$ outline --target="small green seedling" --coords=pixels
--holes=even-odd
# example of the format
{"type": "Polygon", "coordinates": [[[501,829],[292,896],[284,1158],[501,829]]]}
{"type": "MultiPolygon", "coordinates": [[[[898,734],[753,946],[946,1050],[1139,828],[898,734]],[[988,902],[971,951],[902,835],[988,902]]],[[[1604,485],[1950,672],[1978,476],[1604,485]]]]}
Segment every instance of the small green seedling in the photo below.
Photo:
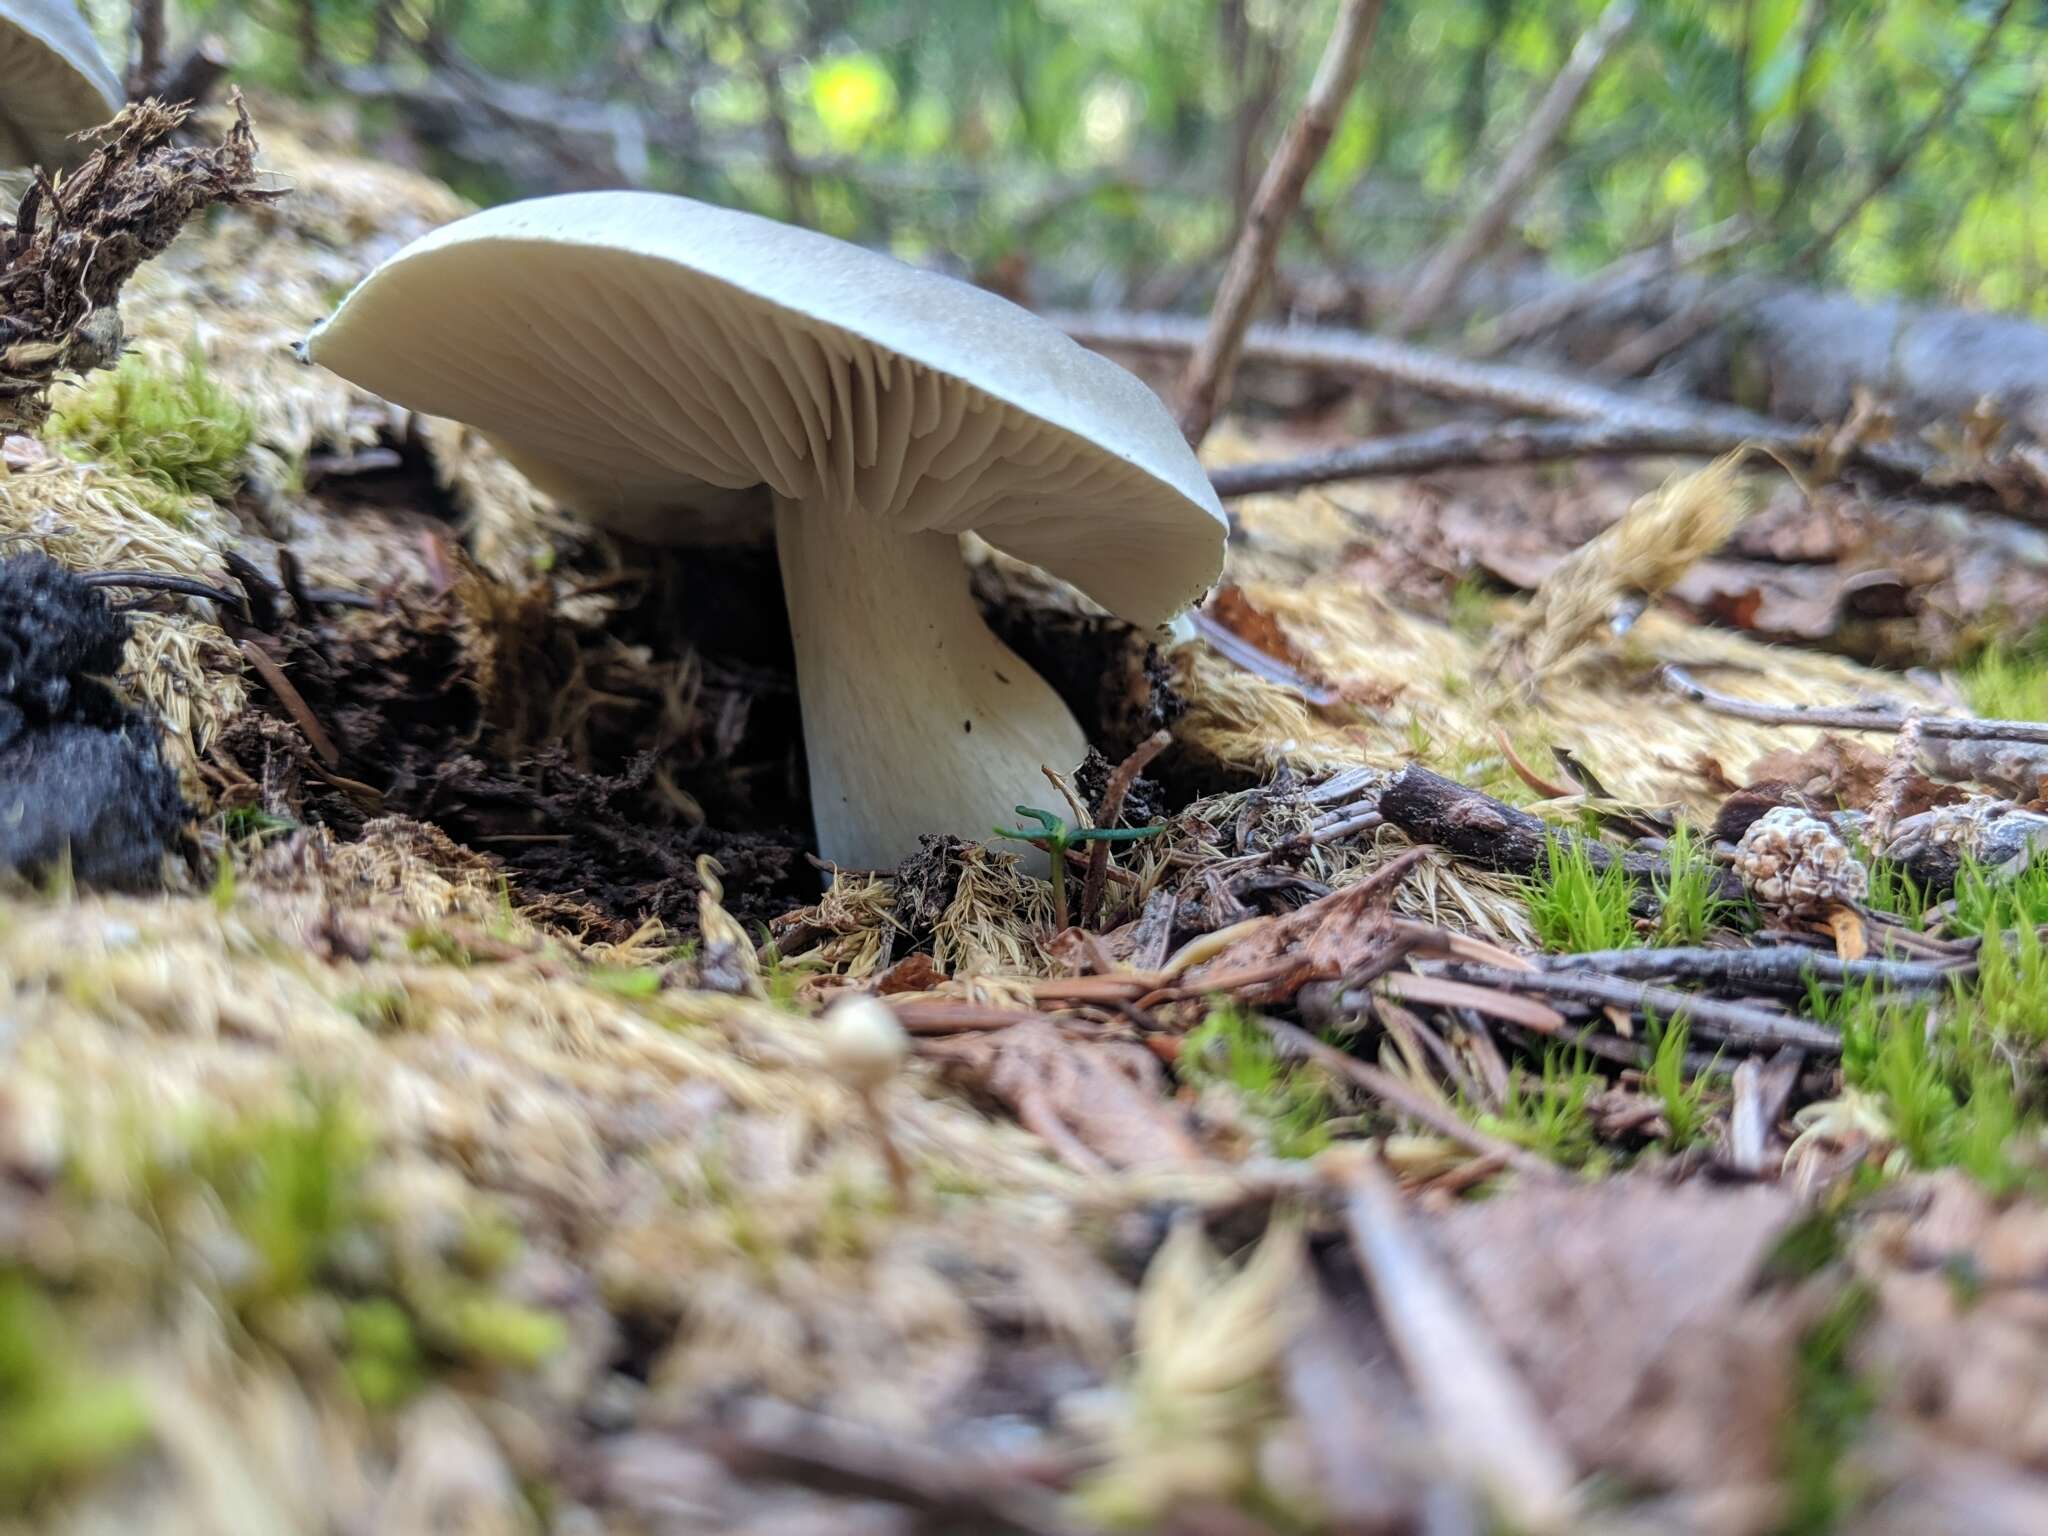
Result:
{"type": "Polygon", "coordinates": [[[1056,928],[1063,929],[1068,926],[1065,874],[1066,854],[1069,848],[1085,842],[1129,843],[1157,836],[1165,830],[1163,825],[1135,828],[1073,828],[1053,812],[1018,804],[1014,809],[1018,816],[1039,823],[1039,830],[997,827],[992,830],[997,837],[1027,843],[1045,850],[1050,856],[1056,928]]]}

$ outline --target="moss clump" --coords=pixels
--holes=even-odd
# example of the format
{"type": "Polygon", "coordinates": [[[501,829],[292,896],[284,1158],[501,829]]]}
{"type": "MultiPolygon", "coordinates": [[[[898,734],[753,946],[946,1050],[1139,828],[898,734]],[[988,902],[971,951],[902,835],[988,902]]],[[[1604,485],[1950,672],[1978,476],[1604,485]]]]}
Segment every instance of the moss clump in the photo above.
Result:
{"type": "Polygon", "coordinates": [[[1228,1004],[1215,1007],[1182,1044],[1177,1070],[1183,1079],[1198,1086],[1218,1082],[1233,1090],[1249,1114],[1264,1128],[1273,1153],[1284,1158],[1310,1158],[1331,1140],[1327,1124],[1336,1112],[1327,1088],[1314,1067],[1282,1064],[1268,1034],[1243,1009],[1228,1004]]]}
{"type": "Polygon", "coordinates": [[[2035,720],[2048,719],[2048,631],[2039,632],[2019,645],[1994,644],[1978,654],[1960,674],[1960,686],[1974,713],[1987,718],[2035,720]]]}
{"type": "Polygon", "coordinates": [[[444,1367],[531,1369],[560,1346],[565,1336],[559,1318],[504,1297],[496,1282],[518,1253],[518,1234],[507,1224],[472,1214],[453,1239],[425,1251],[405,1234],[420,1231],[423,1220],[378,1198],[370,1186],[374,1144],[356,1114],[331,1096],[314,1095],[298,1111],[238,1122],[208,1131],[184,1163],[151,1174],[152,1203],[165,1229],[203,1243],[206,1223],[224,1220],[245,1256],[226,1276],[225,1299],[252,1336],[275,1344],[303,1366],[336,1365],[368,1407],[385,1409],[403,1402],[444,1367]]]}
{"type": "Polygon", "coordinates": [[[1550,838],[1545,869],[1525,883],[1524,896],[1534,926],[1546,949],[1574,953],[1634,947],[1641,941],[1631,912],[1636,888],[1618,858],[1610,859],[1603,868],[1596,868],[1588,844],[1579,838],[1550,838]]]}
{"type": "Polygon", "coordinates": [[[254,435],[254,416],[213,381],[196,351],[180,372],[158,370],[139,356],[131,356],[68,395],[54,410],[47,430],[51,439],[77,458],[127,472],[165,492],[166,507],[153,509],[170,516],[176,498],[197,496],[217,500],[230,496],[240,482],[240,466],[254,435]]]}
{"type": "Polygon", "coordinates": [[[148,1433],[148,1418],[141,1398],[128,1384],[99,1376],[82,1363],[62,1314],[27,1275],[0,1265],[0,1513],[18,1512],[57,1486],[99,1470],[132,1449],[148,1433]]]}

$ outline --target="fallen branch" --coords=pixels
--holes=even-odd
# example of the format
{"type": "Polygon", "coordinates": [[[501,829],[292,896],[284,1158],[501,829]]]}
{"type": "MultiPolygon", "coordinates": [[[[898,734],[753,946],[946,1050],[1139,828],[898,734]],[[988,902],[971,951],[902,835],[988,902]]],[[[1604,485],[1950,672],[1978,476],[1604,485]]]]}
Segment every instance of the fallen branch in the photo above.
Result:
{"type": "Polygon", "coordinates": [[[1282,233],[1298,206],[1304,186],[1320,160],[1362,72],[1382,8],[1382,0],[1345,0],[1304,102],[1261,181],[1225,271],[1203,339],[1190,358],[1180,384],[1180,427],[1190,443],[1198,447],[1228,396],[1247,327],[1268,282],[1282,233]]]}
{"type": "Polygon", "coordinates": [[[1418,332],[1434,318],[1470,268],[1493,248],[1508,223],[1537,185],[1541,167],[1568,126],[1595,74],[1613,47],[1633,24],[1636,12],[1633,0],[1612,0],[1593,25],[1580,36],[1567,61],[1542,98],[1520,138],[1501,163],[1485,196],[1467,223],[1427,259],[1388,329],[1401,338],[1418,332]]]}
{"type": "Polygon", "coordinates": [[[1923,739],[2048,745],[2048,722],[1914,715],[1911,710],[1893,711],[1847,707],[1766,704],[1738,698],[1707,688],[1679,666],[1666,664],[1659,673],[1669,690],[1716,713],[1759,722],[1833,730],[1900,732],[1915,717],[1923,739]]]}
{"type": "Polygon", "coordinates": [[[1599,1008],[1618,1007],[1644,1018],[1653,1016],[1668,1023],[1685,1019],[1698,1034],[1752,1048],[1773,1049],[1788,1045],[1838,1056],[1842,1045],[1836,1033],[1810,1021],[1747,1004],[1705,998],[1679,990],[1605,975],[1556,971],[1523,972],[1487,966],[1461,965],[1447,969],[1452,978],[1507,990],[1539,993],[1599,1008]]]}
{"type": "Polygon", "coordinates": [[[1630,457],[1676,455],[1715,457],[1743,446],[1752,437],[1717,428],[1712,423],[1639,425],[1590,420],[1554,421],[1519,419],[1501,423],[1458,423],[1370,440],[1302,458],[1219,468],[1210,477],[1218,495],[1225,498],[1294,489],[1331,482],[1425,474],[1452,469],[1534,464],[1592,456],[1630,457]]]}
{"type": "MultiPolygon", "coordinates": [[[[1709,432],[1811,462],[1825,434],[1734,407],[1663,400],[1554,372],[1508,364],[1471,361],[1409,343],[1337,328],[1300,326],[1252,326],[1246,333],[1240,362],[1289,366],[1380,380],[1441,398],[1479,402],[1519,415],[1597,421],[1618,431],[1709,432]]],[[[1852,444],[1846,462],[1872,476],[1882,488],[1949,494],[1964,490],[1987,493],[1999,507],[2036,524],[2048,523],[2048,509],[2038,497],[2012,500],[2018,460],[1953,465],[1919,442],[1900,439],[1861,441],[1852,444]]],[[[1104,349],[1170,355],[1193,349],[1205,334],[1202,322],[1166,313],[1048,313],[1047,317],[1083,344],[1104,349]]]]}

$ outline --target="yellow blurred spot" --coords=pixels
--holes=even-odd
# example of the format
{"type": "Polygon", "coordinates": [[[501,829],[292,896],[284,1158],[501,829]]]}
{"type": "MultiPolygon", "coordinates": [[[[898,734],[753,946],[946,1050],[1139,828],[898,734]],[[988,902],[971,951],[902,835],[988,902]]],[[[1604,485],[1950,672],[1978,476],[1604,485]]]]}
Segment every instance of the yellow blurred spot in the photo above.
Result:
{"type": "Polygon", "coordinates": [[[1684,155],[1673,160],[1666,168],[1662,177],[1661,192],[1666,205],[1677,207],[1690,204],[1706,189],[1708,179],[1706,169],[1697,157],[1684,155]]]}
{"type": "Polygon", "coordinates": [[[869,54],[852,54],[833,59],[813,69],[810,82],[813,107],[834,147],[848,147],[858,144],[880,123],[893,114],[898,103],[895,83],[883,65],[869,54]]]}

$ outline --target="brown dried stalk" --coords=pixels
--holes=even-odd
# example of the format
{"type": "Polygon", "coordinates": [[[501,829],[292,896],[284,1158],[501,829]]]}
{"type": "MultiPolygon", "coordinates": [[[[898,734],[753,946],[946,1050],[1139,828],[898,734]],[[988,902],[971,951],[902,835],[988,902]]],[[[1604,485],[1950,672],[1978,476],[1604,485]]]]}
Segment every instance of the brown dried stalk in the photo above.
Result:
{"type": "Polygon", "coordinates": [[[1270,276],[1281,237],[1361,75],[1382,8],[1382,0],[1345,0],[1306,98],[1261,181],[1223,277],[1204,337],[1192,355],[1180,385],[1180,425],[1189,442],[1198,447],[1227,399],[1250,321],[1270,276]]]}

